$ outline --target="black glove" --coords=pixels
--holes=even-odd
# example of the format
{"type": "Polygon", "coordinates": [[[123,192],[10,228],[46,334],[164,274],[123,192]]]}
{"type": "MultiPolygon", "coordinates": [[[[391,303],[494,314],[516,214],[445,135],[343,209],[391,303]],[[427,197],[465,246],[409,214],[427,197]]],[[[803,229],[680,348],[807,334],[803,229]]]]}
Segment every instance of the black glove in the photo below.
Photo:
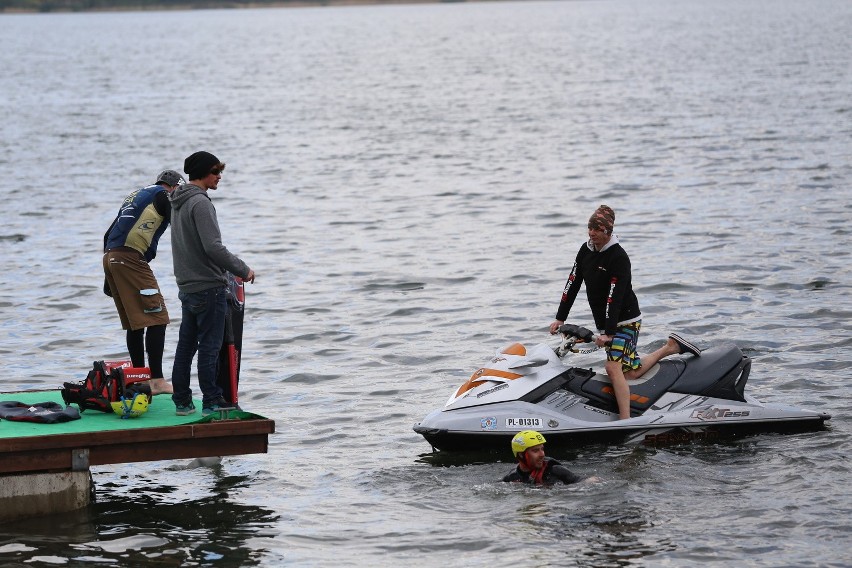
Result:
{"type": "Polygon", "coordinates": [[[106,296],[112,297],[111,289],[110,288],[107,280],[105,277],[103,287],[103,291],[106,296]]]}

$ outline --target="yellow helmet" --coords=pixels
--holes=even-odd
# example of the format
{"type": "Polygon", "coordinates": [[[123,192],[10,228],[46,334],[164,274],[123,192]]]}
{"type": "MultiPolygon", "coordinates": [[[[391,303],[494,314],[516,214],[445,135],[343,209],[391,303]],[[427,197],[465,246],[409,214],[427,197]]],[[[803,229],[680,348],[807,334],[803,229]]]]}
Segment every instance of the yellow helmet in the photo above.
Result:
{"type": "Polygon", "coordinates": [[[527,450],[528,448],[546,443],[546,441],[543,435],[536,431],[530,430],[526,430],[520,432],[513,437],[511,444],[513,455],[516,457],[527,450]]]}
{"type": "Polygon", "coordinates": [[[149,400],[146,394],[139,393],[134,395],[132,399],[124,399],[110,403],[115,414],[124,419],[137,417],[147,412],[149,404],[149,400]]]}

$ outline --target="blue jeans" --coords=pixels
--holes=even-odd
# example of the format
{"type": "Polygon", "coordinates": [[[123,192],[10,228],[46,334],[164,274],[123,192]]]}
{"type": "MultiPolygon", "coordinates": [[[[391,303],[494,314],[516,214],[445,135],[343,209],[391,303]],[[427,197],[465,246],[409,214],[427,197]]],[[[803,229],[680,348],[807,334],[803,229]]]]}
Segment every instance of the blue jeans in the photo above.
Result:
{"type": "Polygon", "coordinates": [[[223,341],[227,304],[227,289],[223,286],[192,293],[179,292],[182,308],[182,318],[172,372],[173,395],[172,399],[177,406],[187,405],[192,399],[192,391],[190,387],[190,376],[193,357],[198,352],[198,382],[203,395],[202,404],[208,407],[222,398],[222,390],[217,384],[217,369],[219,354],[223,341]]]}

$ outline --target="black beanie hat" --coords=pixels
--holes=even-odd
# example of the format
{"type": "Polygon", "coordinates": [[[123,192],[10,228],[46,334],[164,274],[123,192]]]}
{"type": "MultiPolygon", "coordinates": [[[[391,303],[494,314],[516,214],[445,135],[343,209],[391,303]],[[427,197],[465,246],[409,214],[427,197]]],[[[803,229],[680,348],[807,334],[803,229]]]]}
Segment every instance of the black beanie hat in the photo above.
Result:
{"type": "Polygon", "coordinates": [[[199,179],[206,177],[214,166],[220,166],[224,169],[224,164],[222,164],[217,157],[210,153],[205,151],[198,151],[186,158],[184,162],[184,171],[190,180],[199,179]]]}

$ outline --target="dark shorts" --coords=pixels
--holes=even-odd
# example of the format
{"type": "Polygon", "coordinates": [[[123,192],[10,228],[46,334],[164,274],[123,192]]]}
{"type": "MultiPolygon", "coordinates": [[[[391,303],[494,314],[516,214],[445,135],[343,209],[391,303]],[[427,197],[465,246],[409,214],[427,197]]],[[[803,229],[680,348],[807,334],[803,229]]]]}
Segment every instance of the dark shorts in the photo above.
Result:
{"type": "Polygon", "coordinates": [[[637,351],[637,346],[640,328],[641,328],[641,320],[618,327],[612,341],[611,346],[607,347],[606,352],[608,361],[620,361],[624,372],[637,369],[641,367],[641,361],[637,351]]]}
{"type": "Polygon", "coordinates": [[[149,265],[141,254],[133,250],[109,250],[103,257],[103,265],[106,279],[124,329],[136,330],[157,325],[166,325],[170,322],[168,312],[157,282],[149,265]]]}

